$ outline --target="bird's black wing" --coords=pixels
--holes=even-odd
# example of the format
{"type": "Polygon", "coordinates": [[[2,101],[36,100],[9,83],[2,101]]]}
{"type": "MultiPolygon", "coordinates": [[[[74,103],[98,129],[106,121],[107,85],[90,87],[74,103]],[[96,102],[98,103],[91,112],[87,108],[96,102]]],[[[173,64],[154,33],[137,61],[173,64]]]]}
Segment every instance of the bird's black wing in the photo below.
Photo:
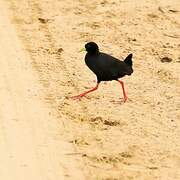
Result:
{"type": "Polygon", "coordinates": [[[103,81],[116,80],[121,77],[122,77],[127,74],[126,73],[127,69],[126,70],[127,65],[123,62],[125,61],[121,61],[114,57],[104,53],[99,53],[98,55],[94,56],[86,56],[85,61],[87,65],[96,75],[98,79],[98,81],[103,81]]]}
{"type": "Polygon", "coordinates": [[[125,75],[127,70],[126,69],[126,64],[122,61],[121,61],[118,59],[114,57],[104,53],[101,53],[99,60],[99,64],[101,71],[105,74],[107,74],[105,75],[110,77],[108,78],[117,79],[124,76],[125,75]]]}

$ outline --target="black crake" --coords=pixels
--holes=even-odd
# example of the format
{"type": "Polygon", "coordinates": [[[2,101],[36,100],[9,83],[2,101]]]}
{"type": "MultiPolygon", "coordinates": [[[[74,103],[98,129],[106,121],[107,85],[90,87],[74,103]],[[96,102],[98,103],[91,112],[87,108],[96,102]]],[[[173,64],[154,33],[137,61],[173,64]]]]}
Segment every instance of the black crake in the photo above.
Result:
{"type": "Polygon", "coordinates": [[[93,42],[90,42],[85,45],[85,48],[87,52],[87,53],[85,57],[85,62],[88,67],[96,74],[97,78],[97,83],[96,87],[77,96],[73,96],[74,99],[78,99],[81,98],[87,94],[98,89],[98,86],[101,81],[109,81],[114,80],[119,81],[122,87],[124,99],[124,103],[127,99],[127,96],[124,87],[124,83],[118,79],[126,75],[130,75],[133,73],[132,64],[133,66],[132,59],[132,54],[130,54],[126,57],[124,61],[120,61],[120,60],[107,54],[100,52],[97,44],[93,42]]]}

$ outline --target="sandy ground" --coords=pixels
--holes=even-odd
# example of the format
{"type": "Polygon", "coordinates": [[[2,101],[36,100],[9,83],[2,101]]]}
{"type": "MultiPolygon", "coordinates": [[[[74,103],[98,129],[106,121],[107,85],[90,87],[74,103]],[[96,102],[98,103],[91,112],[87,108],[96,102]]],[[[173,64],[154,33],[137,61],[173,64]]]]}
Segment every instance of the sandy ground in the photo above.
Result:
{"type": "Polygon", "coordinates": [[[41,90],[41,86],[39,86],[37,78],[32,71],[29,57],[23,52],[21,44],[8,18],[6,11],[4,9],[5,7],[1,0],[0,7],[1,11],[0,24],[1,24],[0,31],[0,41],[1,57],[0,68],[1,66],[0,75],[0,100],[1,98],[0,107],[0,159],[1,163],[0,168],[0,180],[14,180],[12,179],[22,180],[29,179],[27,180],[63,179],[67,176],[73,179],[83,179],[83,175],[79,170],[78,163],[71,158],[65,157],[65,154],[74,152],[72,145],[63,139],[59,130],[63,125],[58,122],[52,117],[51,110],[42,103],[38,94],[41,90]]]}
{"type": "Polygon", "coordinates": [[[0,149],[0,158],[1,162],[0,169],[0,179],[50,179],[54,180],[65,179],[93,179],[148,180],[180,180],[180,174],[180,82],[179,78],[180,70],[180,0],[127,0],[123,1],[119,0],[64,0],[29,0],[0,0],[0,8],[2,14],[0,18],[1,70],[1,115],[0,136],[1,140],[0,149]],[[98,91],[89,95],[81,101],[73,101],[67,97],[75,95],[95,85],[95,76],[84,64],[84,53],[77,52],[88,41],[96,41],[99,45],[101,50],[120,58],[124,58],[131,51],[134,55],[134,74],[130,77],[123,77],[129,98],[127,103],[122,103],[122,93],[119,85],[115,82],[102,83],[98,91]],[[163,57],[171,58],[169,62],[162,62],[163,57]]]}

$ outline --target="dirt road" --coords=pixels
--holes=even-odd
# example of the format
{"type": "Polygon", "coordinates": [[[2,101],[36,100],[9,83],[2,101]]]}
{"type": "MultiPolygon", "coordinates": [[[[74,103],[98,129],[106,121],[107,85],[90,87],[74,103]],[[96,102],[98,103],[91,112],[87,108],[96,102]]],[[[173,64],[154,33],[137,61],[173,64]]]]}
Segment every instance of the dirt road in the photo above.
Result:
{"type": "Polygon", "coordinates": [[[1,48],[0,55],[1,59],[0,64],[0,140],[0,159],[1,163],[0,168],[0,179],[3,180],[46,180],[50,180],[70,178],[75,179],[84,179],[81,173],[77,168],[79,163],[65,157],[64,153],[73,153],[73,148],[62,137],[57,139],[59,133],[61,132],[57,130],[62,126],[56,122],[51,114],[51,109],[42,103],[39,96],[41,88],[38,84],[37,78],[31,69],[30,58],[24,51],[22,45],[17,36],[15,28],[11,24],[7,10],[7,6],[0,0],[0,9],[1,13],[0,20],[0,50],[1,48]],[[56,133],[56,138],[54,136],[56,133]]]}
{"type": "Polygon", "coordinates": [[[0,44],[1,48],[0,75],[0,94],[1,98],[0,129],[0,162],[0,179],[35,179],[45,179],[60,180],[64,178],[75,179],[88,179],[109,180],[113,179],[128,180],[180,180],[180,97],[179,80],[180,68],[179,64],[180,60],[179,48],[180,36],[180,11],[180,0],[140,0],[124,0],[76,0],[30,0],[16,0],[6,1],[0,0],[1,15],[0,20],[0,44]],[[123,78],[128,93],[129,99],[127,103],[123,104],[120,98],[122,94],[120,87],[116,82],[108,82],[106,85],[102,83],[97,91],[89,95],[81,101],[72,101],[69,97],[93,86],[95,77],[84,64],[84,54],[77,51],[88,41],[94,41],[98,43],[101,50],[111,54],[121,59],[129,53],[133,53],[134,71],[133,76],[123,78]]]}

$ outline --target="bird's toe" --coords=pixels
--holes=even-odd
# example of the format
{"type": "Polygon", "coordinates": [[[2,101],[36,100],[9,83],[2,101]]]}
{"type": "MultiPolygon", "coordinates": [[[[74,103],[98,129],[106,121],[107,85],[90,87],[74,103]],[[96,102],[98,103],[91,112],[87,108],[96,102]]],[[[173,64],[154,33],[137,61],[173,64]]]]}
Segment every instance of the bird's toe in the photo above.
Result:
{"type": "Polygon", "coordinates": [[[126,95],[124,98],[124,104],[128,99],[128,97],[126,95]]]}

